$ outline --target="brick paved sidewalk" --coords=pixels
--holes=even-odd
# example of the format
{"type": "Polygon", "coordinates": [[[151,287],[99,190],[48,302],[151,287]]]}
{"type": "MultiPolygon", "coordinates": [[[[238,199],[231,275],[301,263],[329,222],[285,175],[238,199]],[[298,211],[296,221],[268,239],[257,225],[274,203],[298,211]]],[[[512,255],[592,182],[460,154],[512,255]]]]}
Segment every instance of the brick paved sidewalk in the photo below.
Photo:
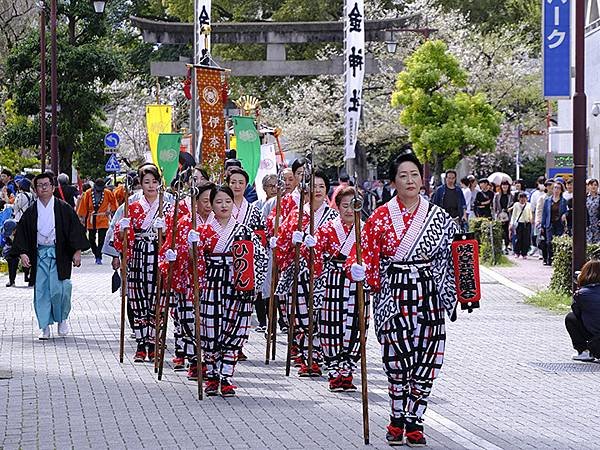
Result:
{"type": "MultiPolygon", "coordinates": [[[[328,391],[325,379],[303,379],[284,376],[284,345],[277,345],[278,360],[266,367],[263,362],[264,338],[253,331],[246,349],[250,361],[241,363],[235,377],[239,395],[235,398],[212,397],[200,402],[195,399],[195,384],[187,381],[184,373],[175,373],[166,367],[163,381],[157,382],[150,364],[133,364],[134,341],[128,339],[125,364],[118,364],[119,294],[110,294],[110,267],[93,265],[93,259],[85,257],[83,269],[75,270],[71,336],[43,342],[37,340],[38,332],[32,305],[30,288],[4,288],[0,297],[0,370],[11,370],[12,378],[0,381],[0,448],[214,448],[362,448],[360,394],[333,394],[328,391]]],[[[460,313],[458,321],[449,325],[446,364],[435,386],[425,424],[431,448],[600,448],[600,404],[597,394],[600,372],[572,372],[578,370],[600,369],[600,365],[571,364],[569,343],[561,318],[523,304],[520,295],[484,276],[482,308],[470,315],[460,313]],[[550,372],[540,369],[539,364],[557,363],[550,372]]],[[[387,384],[382,371],[376,339],[370,334],[368,349],[372,448],[387,448],[384,438],[388,415],[387,384]]]]}
{"type": "Polygon", "coordinates": [[[493,267],[492,269],[498,273],[523,286],[531,290],[536,291],[546,289],[549,287],[552,271],[552,267],[543,265],[543,261],[539,260],[537,256],[529,257],[525,260],[512,256],[506,256],[514,265],[510,267],[493,267]]]}

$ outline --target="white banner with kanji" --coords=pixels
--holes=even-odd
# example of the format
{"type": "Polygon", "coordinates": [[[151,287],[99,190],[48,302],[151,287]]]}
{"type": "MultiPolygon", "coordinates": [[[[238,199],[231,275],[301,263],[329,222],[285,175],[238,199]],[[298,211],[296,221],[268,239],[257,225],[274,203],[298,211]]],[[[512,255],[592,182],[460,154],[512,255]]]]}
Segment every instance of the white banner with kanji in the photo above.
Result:
{"type": "MultiPolygon", "coordinates": [[[[210,37],[211,15],[211,0],[194,0],[194,57],[193,61],[195,65],[203,64],[208,65],[203,59],[210,50],[210,37]]],[[[194,154],[197,160],[201,154],[201,145],[203,133],[200,108],[196,107],[196,122],[195,126],[196,132],[196,148],[194,154]]]]}
{"type": "Polygon", "coordinates": [[[344,33],[345,85],[345,99],[344,103],[345,113],[345,139],[344,144],[346,160],[355,158],[355,148],[357,140],[362,103],[362,91],[365,69],[365,61],[364,0],[345,0],[344,19],[344,33]]]}

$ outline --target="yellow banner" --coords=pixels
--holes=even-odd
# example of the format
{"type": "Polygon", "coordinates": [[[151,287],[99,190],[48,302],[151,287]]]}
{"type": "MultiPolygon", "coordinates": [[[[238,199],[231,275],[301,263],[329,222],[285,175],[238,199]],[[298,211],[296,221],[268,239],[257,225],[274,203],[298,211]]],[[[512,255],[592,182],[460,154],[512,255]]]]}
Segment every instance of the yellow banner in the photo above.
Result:
{"type": "Polygon", "coordinates": [[[158,157],[157,153],[158,139],[160,133],[172,133],[172,106],[168,105],[147,105],[146,112],[148,143],[149,145],[153,163],[158,165],[158,157]]]}

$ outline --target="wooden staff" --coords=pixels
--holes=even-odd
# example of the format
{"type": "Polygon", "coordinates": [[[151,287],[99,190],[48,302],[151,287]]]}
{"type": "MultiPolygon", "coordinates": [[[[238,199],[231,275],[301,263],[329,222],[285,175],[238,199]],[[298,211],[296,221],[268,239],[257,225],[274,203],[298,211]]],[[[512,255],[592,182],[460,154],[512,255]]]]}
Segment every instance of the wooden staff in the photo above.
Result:
{"type": "MultiPolygon", "coordinates": [[[[275,359],[276,335],[276,317],[275,296],[275,292],[277,284],[277,250],[275,247],[272,251],[272,261],[270,291],[268,318],[267,336],[265,360],[265,364],[268,365],[271,357],[271,346],[273,346],[272,351],[273,352],[272,359],[275,359]]],[[[281,180],[278,180],[276,203],[276,210],[273,236],[277,236],[279,225],[279,218],[281,211],[281,180]]]]}
{"type": "MultiPolygon", "coordinates": [[[[170,302],[170,295],[172,287],[174,264],[173,262],[169,262],[166,284],[165,301],[165,305],[161,317],[161,323],[159,328],[157,328],[157,336],[160,336],[157,354],[159,360],[158,363],[158,381],[162,380],[164,361],[164,356],[166,345],[166,336],[167,332],[170,302]]],[[[178,215],[178,211],[180,196],[180,181],[176,181],[176,191],[175,202],[173,212],[173,217],[171,234],[170,249],[175,251],[175,244],[177,233],[178,215]]]]}
{"type": "MultiPolygon", "coordinates": [[[[201,326],[201,322],[199,298],[198,265],[197,256],[198,258],[197,243],[193,241],[191,254],[192,260],[193,297],[195,316],[195,340],[196,350],[197,372],[198,372],[197,379],[198,399],[203,400],[203,392],[202,387],[203,383],[202,364],[202,356],[200,330],[201,326]]],[[[197,207],[196,196],[197,194],[194,177],[192,175],[191,182],[191,198],[192,220],[192,229],[196,231],[197,223],[197,207]]]]}
{"type": "MultiPolygon", "coordinates": [[[[120,264],[121,282],[121,295],[120,328],[119,362],[123,364],[124,356],[124,345],[125,325],[125,321],[127,297],[127,268],[128,238],[127,230],[125,230],[122,247],[123,247],[120,264]]],[[[124,213],[123,217],[127,218],[129,213],[128,209],[129,195],[127,184],[127,176],[124,183],[124,213]]]]}
{"type": "MultiPolygon", "coordinates": [[[[160,328],[161,312],[162,307],[161,304],[162,298],[161,294],[162,290],[162,276],[157,264],[157,269],[155,274],[156,280],[156,289],[154,293],[155,305],[155,309],[154,313],[155,319],[155,349],[154,368],[154,372],[158,373],[158,364],[156,356],[157,354],[156,349],[158,348],[159,340],[159,336],[157,332],[160,328]]],[[[162,184],[162,180],[159,189],[159,198],[158,217],[163,217],[164,201],[164,193],[162,184]]],[[[157,254],[162,247],[163,241],[163,235],[162,230],[158,233],[157,254]]]]}
{"type": "MultiPolygon", "coordinates": [[[[308,367],[312,372],[313,358],[313,347],[314,325],[314,320],[313,316],[314,310],[314,247],[309,247],[309,259],[308,263],[309,269],[308,303],[308,316],[309,321],[308,332],[308,367]]],[[[315,233],[314,226],[314,171],[311,166],[310,181],[309,187],[310,207],[309,232],[312,237],[315,233]]]]}
{"type": "MultiPolygon", "coordinates": [[[[368,406],[367,368],[366,365],[366,331],[365,308],[365,302],[363,281],[356,282],[356,296],[358,312],[360,337],[361,376],[361,385],[363,417],[363,433],[365,446],[369,444],[369,429],[368,406]]],[[[355,187],[354,208],[354,217],[356,260],[358,264],[362,264],[361,231],[361,219],[360,215],[362,208],[362,202],[359,198],[355,187]]]]}
{"type": "MultiPolygon", "coordinates": [[[[294,336],[294,330],[295,312],[297,303],[298,289],[299,262],[300,252],[300,244],[295,244],[294,265],[294,271],[291,306],[288,316],[289,323],[288,330],[288,337],[286,363],[286,376],[289,376],[291,367],[291,352],[294,336]]],[[[298,211],[298,219],[297,230],[302,232],[303,220],[304,196],[305,182],[303,181],[300,187],[300,197],[298,211]]]]}

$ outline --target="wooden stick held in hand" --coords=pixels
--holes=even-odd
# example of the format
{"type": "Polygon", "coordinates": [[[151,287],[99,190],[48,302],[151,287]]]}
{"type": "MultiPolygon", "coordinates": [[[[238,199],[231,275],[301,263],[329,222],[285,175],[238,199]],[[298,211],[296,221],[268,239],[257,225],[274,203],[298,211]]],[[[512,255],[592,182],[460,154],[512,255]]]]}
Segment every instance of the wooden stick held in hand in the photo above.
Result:
{"type": "MultiPolygon", "coordinates": [[[[125,325],[125,321],[127,297],[127,264],[128,242],[127,238],[128,234],[126,231],[123,238],[123,249],[120,262],[121,282],[121,299],[120,322],[120,330],[119,359],[120,363],[123,363],[124,357],[124,345],[125,325]]],[[[124,193],[125,191],[124,213],[123,217],[127,218],[129,214],[128,208],[129,198],[129,194],[127,184],[127,176],[124,182],[125,186],[124,193]]]]}

